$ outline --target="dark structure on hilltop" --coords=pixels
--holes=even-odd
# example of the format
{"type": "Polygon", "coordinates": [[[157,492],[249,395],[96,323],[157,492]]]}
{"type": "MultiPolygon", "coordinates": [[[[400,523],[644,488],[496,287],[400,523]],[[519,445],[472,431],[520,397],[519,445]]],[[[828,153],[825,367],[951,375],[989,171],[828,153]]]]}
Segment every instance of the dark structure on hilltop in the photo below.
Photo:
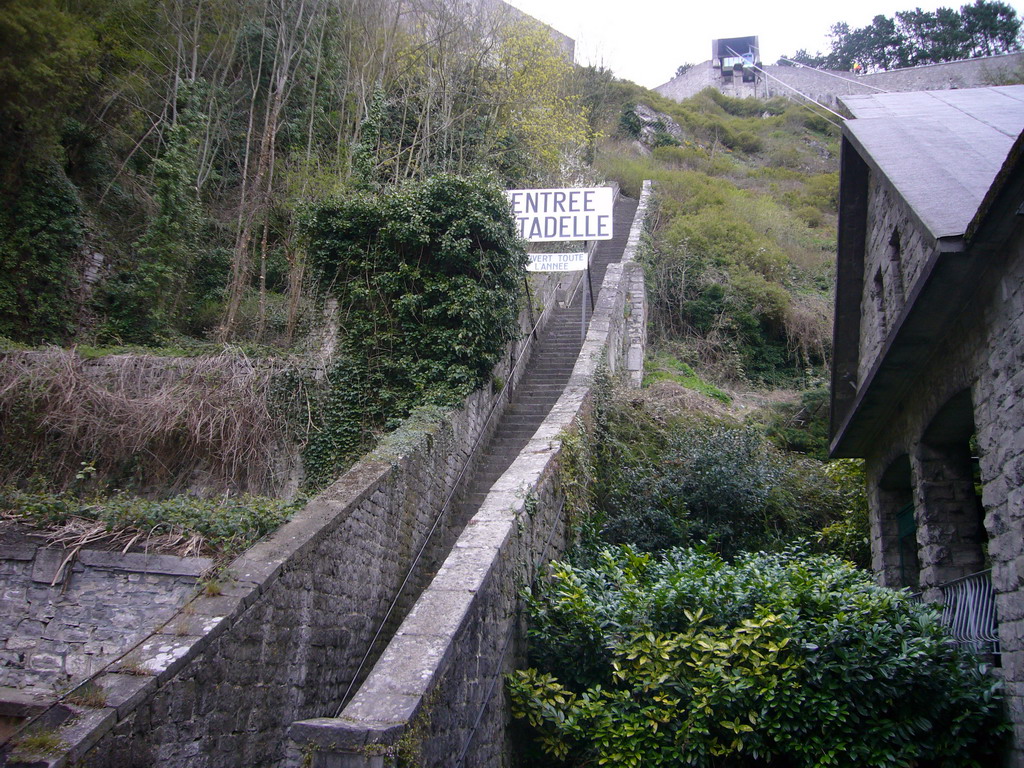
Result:
{"type": "Polygon", "coordinates": [[[873,567],[883,585],[910,588],[944,604],[945,617],[959,637],[1000,660],[1015,730],[1014,766],[1024,763],[1024,302],[1024,85],[960,90],[854,96],[842,100],[854,117],[843,129],[832,407],[832,455],[865,458],[871,516],[873,567]]]}

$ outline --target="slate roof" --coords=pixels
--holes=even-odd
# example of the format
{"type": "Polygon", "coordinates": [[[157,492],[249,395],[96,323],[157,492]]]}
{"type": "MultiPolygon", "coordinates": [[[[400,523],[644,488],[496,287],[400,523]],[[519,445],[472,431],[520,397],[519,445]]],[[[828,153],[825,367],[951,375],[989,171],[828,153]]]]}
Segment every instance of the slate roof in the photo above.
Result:
{"type": "Polygon", "coordinates": [[[935,238],[960,236],[964,234],[1017,138],[1024,129],[1024,84],[972,89],[845,96],[841,100],[855,118],[846,122],[845,133],[859,149],[861,156],[886,176],[935,238]]]}

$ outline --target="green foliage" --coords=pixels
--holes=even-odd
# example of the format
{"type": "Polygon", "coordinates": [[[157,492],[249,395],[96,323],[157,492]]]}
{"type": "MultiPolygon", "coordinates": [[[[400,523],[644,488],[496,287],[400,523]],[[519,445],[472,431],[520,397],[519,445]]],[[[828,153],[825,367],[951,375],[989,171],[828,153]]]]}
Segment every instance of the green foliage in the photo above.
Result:
{"type": "Polygon", "coordinates": [[[641,135],[642,122],[637,114],[633,105],[625,105],[619,120],[619,129],[626,135],[634,139],[639,139],[641,135]]]}
{"type": "Polygon", "coordinates": [[[838,459],[828,463],[825,468],[826,473],[843,491],[845,502],[840,518],[817,531],[815,542],[818,551],[831,553],[867,570],[871,565],[870,527],[866,491],[866,480],[862,461],[853,459],[838,459]]]}
{"type": "Polygon", "coordinates": [[[73,333],[77,282],[75,265],[82,243],[82,212],[77,193],[60,168],[52,164],[43,164],[25,172],[20,187],[0,192],[0,334],[21,342],[35,343],[64,341],[73,333]]]}
{"type": "Polygon", "coordinates": [[[766,434],[783,450],[804,454],[823,461],[829,458],[829,405],[830,393],[828,387],[822,385],[801,394],[799,403],[783,403],[773,406],[765,416],[766,434]]]}
{"type": "Polygon", "coordinates": [[[193,84],[188,88],[182,88],[176,121],[167,129],[163,151],[153,164],[157,213],[149,222],[147,230],[135,245],[135,265],[105,285],[102,299],[105,321],[100,337],[122,343],[154,344],[181,323],[195,305],[189,301],[202,285],[194,272],[198,260],[205,223],[196,192],[196,177],[200,135],[207,118],[198,111],[198,102],[202,89],[201,84],[193,84]]]}
{"type": "Polygon", "coordinates": [[[30,732],[18,738],[15,744],[15,756],[19,752],[35,756],[59,756],[61,752],[68,749],[69,745],[54,731],[43,728],[35,728],[30,732]]]}
{"type": "Polygon", "coordinates": [[[3,0],[0,4],[0,179],[6,187],[15,186],[19,167],[28,159],[31,167],[41,160],[47,160],[57,145],[63,121],[63,113],[86,75],[95,51],[90,35],[55,0],[3,0]]]}
{"type": "Polygon", "coordinates": [[[855,62],[866,68],[884,70],[1000,54],[1020,50],[1021,20],[1012,6],[999,0],[977,0],[972,4],[964,4],[958,12],[952,8],[940,7],[936,11],[914,10],[895,13],[893,19],[879,13],[868,26],[853,29],[843,21],[831,27],[831,51],[827,54],[810,55],[806,50],[797,51],[792,60],[811,66],[842,70],[853,69],[855,62]]]}
{"type": "Polygon", "coordinates": [[[411,10],[388,3],[342,7],[331,3],[238,4],[229,0],[173,4],[124,0],[2,0],[0,16],[0,177],[4,210],[0,218],[0,267],[16,259],[30,276],[0,280],[2,334],[16,340],[159,344],[182,335],[291,347],[298,340],[315,300],[298,227],[301,210],[313,200],[356,187],[375,191],[405,179],[489,169],[510,186],[576,182],[593,135],[574,68],[547,27],[428,4],[411,10]],[[47,227],[80,241],[84,221],[89,252],[102,257],[102,266],[81,290],[36,265],[73,264],[78,245],[46,243],[47,227]],[[61,196],[69,186],[81,211],[20,211],[26,225],[6,221],[14,204],[44,208],[43,192],[61,196]],[[11,303],[32,304],[41,285],[71,291],[81,307],[56,306],[45,294],[37,313],[11,303]]]}
{"type": "Polygon", "coordinates": [[[785,100],[734,99],[710,89],[677,105],[648,94],[628,104],[621,117],[627,121],[639,101],[665,113],[682,126],[686,137],[679,146],[656,146],[649,158],[631,158],[618,147],[597,157],[598,166],[633,195],[643,179],[654,179],[658,193],[651,246],[644,252],[654,340],[687,347],[716,378],[772,386],[793,386],[827,362],[831,334],[830,311],[834,244],[833,225],[838,200],[837,148],[834,126],[810,124],[807,111],[785,100]]]}
{"type": "Polygon", "coordinates": [[[648,386],[659,381],[671,381],[684,387],[701,393],[728,405],[733,399],[725,392],[719,388],[705,381],[696,374],[691,366],[666,353],[656,353],[646,358],[644,368],[643,386],[648,386]]]}
{"type": "Polygon", "coordinates": [[[517,331],[517,316],[526,256],[516,236],[505,197],[493,183],[481,177],[463,178],[440,174],[423,182],[408,183],[378,195],[365,193],[317,205],[308,216],[309,256],[322,288],[337,297],[345,321],[341,353],[331,371],[329,390],[317,410],[322,423],[306,447],[306,467],[312,484],[323,483],[384,429],[391,429],[418,404],[452,405],[486,380],[499,355],[517,331]]]}
{"type": "Polygon", "coordinates": [[[0,487],[0,509],[9,518],[34,527],[51,528],[67,523],[72,517],[102,523],[109,532],[138,531],[144,536],[179,535],[187,538],[197,536],[213,551],[226,555],[241,552],[286,521],[299,508],[300,503],[258,496],[219,497],[207,499],[184,495],[162,500],[145,499],[125,493],[81,497],[73,492],[55,492],[34,483],[34,487],[20,489],[9,486],[0,487]]]}
{"type": "Polygon", "coordinates": [[[508,680],[514,715],[530,723],[542,750],[563,765],[672,766],[889,766],[893,765],[978,766],[995,764],[1007,728],[1001,721],[998,682],[980,669],[975,659],[949,642],[934,608],[912,602],[907,595],[876,586],[869,575],[835,559],[793,550],[778,554],[749,554],[732,564],[705,552],[676,549],[659,559],[625,547],[604,551],[589,569],[554,563],[550,576],[528,599],[531,617],[530,660],[535,669],[513,673],[508,680]]]}
{"type": "MultiPolygon", "coordinates": [[[[605,543],[630,544],[645,551],[659,551],[675,546],[700,543],[729,557],[756,549],[778,550],[796,538],[816,539],[823,528],[867,519],[862,479],[851,473],[831,473],[826,463],[778,450],[757,428],[728,421],[714,421],[690,415],[656,413],[637,399],[611,395],[599,410],[586,476],[592,478],[592,492],[587,510],[590,517],[582,557],[605,543]]],[[[824,550],[833,544],[840,553],[864,565],[865,557],[853,545],[866,539],[866,529],[853,526],[845,539],[838,527],[817,545],[824,550]]]]}

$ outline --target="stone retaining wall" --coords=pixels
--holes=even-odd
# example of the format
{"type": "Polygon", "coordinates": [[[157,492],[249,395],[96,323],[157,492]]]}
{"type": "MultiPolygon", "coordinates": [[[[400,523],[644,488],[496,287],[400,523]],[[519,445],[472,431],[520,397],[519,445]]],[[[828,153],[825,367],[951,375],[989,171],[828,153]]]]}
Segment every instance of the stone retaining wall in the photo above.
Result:
{"type": "Polygon", "coordinates": [[[211,559],[94,551],[84,551],[72,559],[64,549],[29,545],[0,545],[0,688],[17,690],[42,702],[52,699],[58,691],[94,675],[170,619],[195,593],[197,581],[212,565],[211,559]]]}
{"type": "MultiPolygon", "coordinates": [[[[508,399],[489,386],[470,395],[463,406],[438,419],[434,411],[415,416],[281,528],[233,562],[221,576],[219,589],[196,596],[134,649],[94,678],[106,701],[101,708],[59,704],[77,715],[55,731],[69,750],[45,761],[8,759],[7,765],[151,766],[201,768],[253,768],[281,763],[287,726],[295,720],[330,713],[344,697],[377,630],[422,545],[425,556],[411,574],[409,596],[399,601],[389,629],[395,629],[411,606],[412,599],[431,577],[454,540],[454,512],[436,518],[478,439],[487,439],[508,399]]],[[[534,303],[551,307],[571,285],[550,275],[534,283],[534,303]]],[[[514,384],[521,372],[510,373],[514,359],[527,355],[535,337],[525,335],[495,369],[494,378],[514,384]]],[[[537,318],[537,306],[525,310],[521,322],[527,330],[537,318]]],[[[120,602],[132,591],[111,583],[120,602]]]]}
{"type": "Polygon", "coordinates": [[[508,764],[507,727],[509,716],[502,677],[522,654],[518,592],[533,579],[542,563],[561,553],[567,541],[560,478],[564,433],[579,429],[590,411],[595,373],[604,366],[613,374],[621,370],[634,379],[642,366],[645,305],[642,268],[634,261],[650,195],[650,183],[646,181],[622,264],[609,264],[586,339],[567,387],[531,441],[496,484],[464,531],[428,589],[423,593],[367,679],[339,717],[304,720],[293,724],[287,765],[317,768],[368,768],[394,765],[398,759],[420,766],[483,768],[508,764]]]}

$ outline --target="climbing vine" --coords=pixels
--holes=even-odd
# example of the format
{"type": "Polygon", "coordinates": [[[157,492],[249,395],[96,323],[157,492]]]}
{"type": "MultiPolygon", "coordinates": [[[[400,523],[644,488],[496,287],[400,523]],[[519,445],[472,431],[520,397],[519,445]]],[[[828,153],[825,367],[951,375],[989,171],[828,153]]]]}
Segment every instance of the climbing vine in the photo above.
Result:
{"type": "Polygon", "coordinates": [[[318,424],[306,447],[305,462],[309,485],[321,486],[383,431],[393,428],[417,405],[452,405],[487,379],[501,352],[517,331],[517,315],[526,257],[515,234],[505,196],[490,179],[442,174],[421,182],[410,182],[378,194],[364,193],[319,204],[309,213],[306,223],[310,260],[323,292],[338,298],[343,334],[318,410],[318,424]]]}

